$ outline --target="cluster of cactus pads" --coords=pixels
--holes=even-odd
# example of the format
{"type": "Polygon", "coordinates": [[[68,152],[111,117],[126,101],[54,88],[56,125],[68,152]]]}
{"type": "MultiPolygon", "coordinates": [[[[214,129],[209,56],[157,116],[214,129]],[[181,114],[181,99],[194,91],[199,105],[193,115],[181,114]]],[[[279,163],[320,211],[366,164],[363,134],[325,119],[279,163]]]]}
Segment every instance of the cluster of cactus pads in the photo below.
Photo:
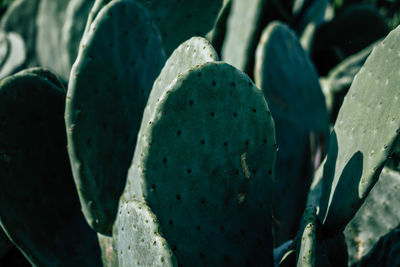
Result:
{"type": "Polygon", "coordinates": [[[361,1],[182,0],[14,0],[8,7],[0,22],[0,201],[0,266],[16,266],[9,255],[17,248],[33,266],[360,266],[400,266],[400,260],[400,70],[400,27],[396,28],[396,7],[376,1],[367,5],[361,1]],[[372,25],[368,29],[358,30],[364,22],[372,25]]]}

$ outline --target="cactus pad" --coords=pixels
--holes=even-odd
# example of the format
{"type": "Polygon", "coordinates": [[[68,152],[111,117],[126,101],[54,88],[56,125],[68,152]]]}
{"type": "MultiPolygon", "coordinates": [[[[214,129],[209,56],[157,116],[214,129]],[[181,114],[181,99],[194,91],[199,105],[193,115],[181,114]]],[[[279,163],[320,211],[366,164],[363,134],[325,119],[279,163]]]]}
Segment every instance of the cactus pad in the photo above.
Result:
{"type": "Polygon", "coordinates": [[[78,197],[72,176],[66,148],[65,126],[63,117],[65,101],[65,93],[46,78],[26,71],[4,79],[0,84],[0,171],[1,175],[0,184],[0,224],[7,234],[33,265],[46,266],[101,266],[100,253],[95,232],[88,225],[81,211],[78,197]]]}
{"type": "Polygon", "coordinates": [[[258,87],[262,89],[265,95],[275,122],[277,143],[279,147],[277,154],[276,177],[274,192],[273,210],[274,216],[286,230],[289,236],[277,227],[274,236],[275,241],[280,244],[288,239],[294,238],[298,230],[298,223],[305,207],[307,195],[311,182],[313,169],[312,158],[316,151],[312,151],[312,147],[317,148],[319,140],[327,140],[329,128],[328,123],[328,117],[323,94],[319,85],[317,73],[304,50],[303,50],[295,33],[289,29],[286,25],[279,22],[271,22],[264,32],[257,49],[255,72],[255,80],[258,87]]]}
{"type": "Polygon", "coordinates": [[[111,234],[111,230],[117,211],[119,197],[123,190],[126,179],[127,171],[130,165],[143,112],[152,84],[165,62],[165,58],[158,32],[151,23],[145,9],[134,1],[124,0],[117,0],[105,6],[96,17],[89,30],[82,41],[77,60],[72,69],[68,92],[65,117],[66,121],[69,153],[73,172],[86,219],[93,228],[104,234],[111,234]]]}
{"type": "Polygon", "coordinates": [[[353,217],[376,182],[391,151],[392,145],[399,133],[400,125],[400,94],[398,87],[400,76],[398,70],[400,66],[400,28],[398,27],[389,34],[380,44],[376,46],[355,78],[345,98],[337,119],[330,139],[329,150],[326,163],[324,167],[323,191],[320,206],[319,217],[326,230],[333,234],[343,230],[346,225],[353,217]]]}
{"type": "Polygon", "coordinates": [[[176,256],[179,264],[218,265],[233,263],[240,265],[250,264],[268,265],[273,263],[270,212],[275,159],[275,145],[274,124],[266,102],[261,91],[255,86],[247,76],[228,64],[211,62],[193,68],[178,76],[159,99],[150,119],[141,130],[132,165],[130,169],[126,189],[122,198],[122,202],[134,199],[141,201],[145,200],[156,215],[166,239],[176,256]]]}

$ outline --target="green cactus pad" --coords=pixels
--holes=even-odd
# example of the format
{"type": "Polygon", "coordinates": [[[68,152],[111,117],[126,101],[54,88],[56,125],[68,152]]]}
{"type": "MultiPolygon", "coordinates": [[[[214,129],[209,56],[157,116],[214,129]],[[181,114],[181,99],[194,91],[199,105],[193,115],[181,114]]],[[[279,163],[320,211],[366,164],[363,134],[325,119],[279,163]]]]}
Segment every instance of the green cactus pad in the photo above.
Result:
{"type": "Polygon", "coordinates": [[[398,70],[400,66],[400,28],[396,28],[385,38],[383,42],[376,46],[355,78],[345,98],[334,127],[330,140],[328,156],[324,169],[323,192],[320,204],[321,209],[319,213],[319,217],[326,230],[333,234],[343,230],[347,223],[351,220],[376,182],[385,163],[391,152],[392,145],[399,133],[400,125],[400,107],[399,103],[400,95],[398,88],[400,77],[398,70]]]}
{"type": "Polygon", "coordinates": [[[385,267],[400,266],[400,225],[394,229],[384,236],[380,238],[380,239],[365,257],[363,257],[359,263],[353,265],[351,266],[358,267],[368,267],[383,266],[385,267]]]}
{"type": "Polygon", "coordinates": [[[146,204],[136,201],[129,201],[121,204],[117,218],[116,224],[116,228],[118,232],[117,236],[118,258],[120,267],[147,266],[177,266],[175,257],[167,242],[160,232],[159,225],[156,217],[151,210],[146,204]]]}
{"type": "Polygon", "coordinates": [[[371,191],[360,209],[346,227],[344,232],[349,253],[349,263],[352,264],[360,260],[371,249],[381,236],[382,236],[398,225],[400,221],[400,173],[385,168],[382,172],[378,181],[371,191]]]}
{"type": "Polygon", "coordinates": [[[245,74],[225,63],[210,62],[196,67],[180,75],[167,89],[160,98],[145,129],[141,129],[132,165],[130,169],[126,189],[121,201],[133,200],[146,201],[158,218],[161,228],[179,263],[185,265],[218,266],[234,263],[240,265],[251,264],[268,266],[272,265],[272,244],[270,212],[276,148],[273,121],[262,93],[245,74]]]}
{"type": "Polygon", "coordinates": [[[71,68],[76,59],[78,53],[79,45],[83,35],[85,28],[86,24],[86,20],[93,5],[93,1],[83,0],[70,0],[65,13],[65,17],[64,24],[61,31],[61,39],[60,43],[61,49],[60,57],[63,63],[62,70],[62,76],[66,76],[68,79],[70,72],[71,68]]]}
{"type": "Polygon", "coordinates": [[[313,171],[312,157],[314,152],[310,149],[318,147],[318,140],[327,140],[329,128],[328,123],[328,116],[323,96],[315,69],[300,44],[296,34],[285,25],[279,22],[271,22],[264,31],[257,49],[255,69],[254,73],[257,86],[262,89],[265,95],[275,122],[277,143],[279,147],[277,154],[276,177],[274,192],[273,211],[274,216],[286,230],[289,236],[277,227],[273,238],[278,245],[287,240],[294,238],[298,230],[298,224],[305,206],[313,171]]]}
{"type": "Polygon", "coordinates": [[[299,240],[297,244],[297,256],[296,254],[297,262],[297,267],[310,267],[314,266],[315,262],[315,254],[316,238],[315,233],[316,229],[316,211],[315,207],[309,207],[305,209],[302,217],[301,222],[299,234],[299,240]]]}
{"type": "Polygon", "coordinates": [[[24,65],[26,67],[32,67],[38,65],[36,54],[36,34],[37,30],[36,23],[37,11],[38,13],[39,0],[14,0],[3,15],[2,14],[0,25],[1,30],[8,32],[14,32],[20,35],[24,41],[26,48],[26,61],[24,65]]]}
{"type": "Polygon", "coordinates": [[[142,0],[137,0],[147,8],[154,22],[157,26],[161,33],[165,50],[168,55],[169,55],[183,42],[194,36],[205,36],[209,30],[213,27],[223,3],[223,0],[142,0]]]}
{"type": "Polygon", "coordinates": [[[25,63],[26,57],[26,49],[24,41],[19,34],[12,32],[6,34],[8,46],[7,57],[1,67],[0,72],[0,79],[12,74],[25,63]]]}
{"type": "Polygon", "coordinates": [[[64,24],[67,7],[70,1],[64,0],[41,0],[38,9],[38,13],[36,22],[37,26],[36,45],[36,52],[40,65],[49,68],[61,76],[64,80],[68,80],[69,76],[69,72],[65,73],[65,64],[61,41],[63,39],[62,32],[62,28],[64,24]]]}
{"type": "Polygon", "coordinates": [[[65,117],[66,121],[69,153],[74,176],[83,208],[83,212],[90,225],[99,232],[109,235],[117,212],[119,197],[123,190],[126,179],[127,171],[131,162],[141,121],[144,108],[152,85],[165,62],[165,57],[159,35],[142,6],[130,0],[118,0],[112,2],[102,9],[92,24],[89,32],[85,34],[77,59],[72,69],[68,92],[65,117]]]}
{"type": "Polygon", "coordinates": [[[66,148],[66,141],[64,121],[63,117],[65,101],[65,94],[46,78],[26,71],[6,78],[0,82],[0,170],[1,176],[0,185],[0,224],[10,238],[24,254],[33,265],[46,266],[101,266],[100,253],[95,232],[88,225],[80,210],[80,204],[72,176],[66,148]]]}
{"type": "Polygon", "coordinates": [[[246,71],[251,68],[250,59],[254,53],[258,41],[257,37],[260,26],[261,14],[266,4],[267,0],[233,0],[230,14],[228,18],[227,29],[224,44],[222,48],[222,59],[228,63],[233,65],[243,71],[246,71]]]}
{"type": "Polygon", "coordinates": [[[223,2],[223,6],[220,11],[217,18],[214,26],[212,30],[207,33],[206,38],[210,41],[217,52],[219,54],[221,54],[221,51],[223,43],[225,38],[226,32],[227,22],[231,9],[232,4],[233,0],[224,0],[223,2]]]}

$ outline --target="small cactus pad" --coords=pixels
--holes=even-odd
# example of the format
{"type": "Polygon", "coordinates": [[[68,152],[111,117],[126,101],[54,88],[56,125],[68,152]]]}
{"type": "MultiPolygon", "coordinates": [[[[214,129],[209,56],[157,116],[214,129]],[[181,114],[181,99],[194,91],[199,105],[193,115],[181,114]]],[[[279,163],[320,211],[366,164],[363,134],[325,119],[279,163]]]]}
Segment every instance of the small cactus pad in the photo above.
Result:
{"type": "Polygon", "coordinates": [[[166,53],[169,55],[183,42],[194,36],[205,36],[209,30],[211,30],[222,6],[224,0],[137,0],[147,8],[154,22],[160,31],[166,53]]]}
{"type": "Polygon", "coordinates": [[[250,68],[250,59],[254,53],[255,48],[258,41],[256,37],[262,15],[261,14],[266,4],[267,0],[231,0],[233,1],[230,14],[227,23],[227,31],[222,49],[222,59],[228,63],[233,65],[244,72],[250,68]]]}
{"type": "Polygon", "coordinates": [[[170,245],[179,263],[185,266],[220,266],[229,264],[272,266],[271,200],[276,148],[275,143],[274,124],[263,94],[244,73],[225,63],[210,62],[193,68],[182,74],[170,85],[160,98],[145,129],[141,129],[122,202],[134,199],[146,201],[158,218],[165,238],[170,245]]]}
{"type": "Polygon", "coordinates": [[[400,173],[384,168],[378,181],[371,191],[360,209],[346,227],[344,232],[349,253],[349,262],[352,264],[360,260],[370,250],[380,237],[388,232],[399,224],[400,220],[400,173]]]}
{"type": "Polygon", "coordinates": [[[72,176],[66,148],[67,143],[63,116],[65,101],[65,94],[46,78],[25,71],[0,81],[0,171],[2,175],[0,181],[0,224],[7,234],[34,266],[101,266],[100,253],[95,232],[88,225],[81,211],[78,197],[72,176]]]}
{"type": "Polygon", "coordinates": [[[390,155],[393,142],[399,134],[400,124],[400,93],[398,85],[400,81],[400,75],[398,70],[400,66],[400,28],[398,27],[389,34],[379,45],[375,47],[363,66],[355,77],[353,82],[345,98],[331,135],[327,160],[324,167],[323,190],[320,206],[319,218],[326,230],[333,234],[342,230],[355,214],[378,179],[386,160],[390,155]]]}
{"type": "Polygon", "coordinates": [[[74,177],[81,201],[83,212],[90,225],[97,231],[106,234],[111,234],[111,229],[117,212],[119,197],[123,190],[126,179],[127,171],[131,162],[141,121],[144,108],[152,85],[165,62],[165,57],[159,35],[155,27],[151,24],[150,19],[142,6],[133,1],[127,0],[116,0],[104,7],[91,25],[90,31],[85,35],[80,48],[77,60],[74,65],[71,73],[67,99],[65,117],[67,129],[68,147],[74,177]]]}
{"type": "Polygon", "coordinates": [[[276,176],[274,192],[273,211],[274,216],[287,231],[289,236],[277,227],[273,239],[279,244],[295,236],[299,227],[298,223],[306,204],[307,194],[312,178],[313,167],[312,158],[315,153],[311,148],[317,148],[319,140],[327,140],[329,128],[328,117],[323,94],[320,87],[317,74],[308,56],[303,50],[295,33],[284,24],[272,21],[264,31],[257,49],[255,69],[254,73],[257,86],[263,90],[269,105],[275,123],[277,143],[279,148],[277,155],[276,176]]]}
{"type": "Polygon", "coordinates": [[[304,212],[300,223],[301,223],[300,227],[299,236],[298,235],[299,240],[297,244],[297,267],[313,267],[315,263],[315,242],[316,238],[315,234],[316,222],[316,211],[315,207],[307,207],[304,212]]]}
{"type": "Polygon", "coordinates": [[[117,236],[118,259],[120,267],[147,266],[177,266],[176,260],[169,245],[160,232],[159,225],[156,217],[151,210],[146,204],[136,201],[128,201],[121,204],[116,222],[117,236]]]}

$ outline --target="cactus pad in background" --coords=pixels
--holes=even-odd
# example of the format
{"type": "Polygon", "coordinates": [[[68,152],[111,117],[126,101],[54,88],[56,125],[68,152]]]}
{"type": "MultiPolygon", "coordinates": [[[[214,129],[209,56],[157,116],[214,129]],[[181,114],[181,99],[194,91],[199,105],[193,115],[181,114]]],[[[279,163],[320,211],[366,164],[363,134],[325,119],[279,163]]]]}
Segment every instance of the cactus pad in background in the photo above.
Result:
{"type": "Polygon", "coordinates": [[[158,32],[151,23],[145,9],[139,4],[134,1],[126,0],[116,0],[106,6],[101,10],[92,24],[90,30],[84,35],[78,57],[72,69],[67,98],[65,117],[67,129],[69,155],[84,214],[90,225],[99,232],[109,235],[117,212],[119,197],[123,190],[126,179],[127,171],[131,162],[141,121],[144,108],[152,85],[165,62],[165,57],[158,32]]]}
{"type": "Polygon", "coordinates": [[[153,21],[160,31],[164,47],[167,55],[169,55],[183,42],[193,36],[205,36],[209,30],[211,30],[218,16],[220,10],[223,4],[223,0],[137,0],[141,3],[148,9],[153,21]]]}
{"type": "Polygon", "coordinates": [[[134,200],[121,203],[116,223],[116,227],[118,230],[118,234],[116,235],[118,252],[119,267],[148,266],[178,266],[174,255],[169,245],[162,235],[157,219],[151,210],[146,204],[134,200]]]}
{"type": "Polygon", "coordinates": [[[0,67],[0,79],[1,79],[13,73],[25,63],[26,59],[26,49],[25,44],[23,40],[19,34],[13,32],[9,32],[11,33],[4,34],[5,41],[7,46],[5,57],[0,67]]]}
{"type": "Polygon", "coordinates": [[[134,199],[141,201],[146,201],[157,217],[165,237],[180,264],[187,265],[204,265],[249,264],[271,266],[273,260],[270,212],[275,159],[275,146],[274,123],[262,93],[247,76],[228,64],[212,62],[195,67],[180,75],[166,89],[152,112],[150,119],[140,131],[138,142],[128,178],[128,184],[121,199],[120,207],[127,201],[134,199]]]}
{"type": "Polygon", "coordinates": [[[328,123],[328,116],[317,74],[307,55],[302,48],[294,32],[285,25],[279,22],[271,22],[263,33],[261,40],[257,48],[255,73],[255,80],[258,87],[262,89],[265,95],[275,122],[277,143],[279,147],[277,154],[276,177],[274,191],[273,214],[286,231],[282,231],[279,227],[275,227],[274,240],[278,246],[285,241],[294,238],[299,227],[298,223],[305,207],[308,192],[312,177],[313,167],[312,157],[318,145],[318,140],[327,140],[329,128],[328,123]]]}
{"type": "Polygon", "coordinates": [[[25,43],[26,51],[26,61],[24,65],[26,67],[32,67],[38,65],[36,54],[36,20],[38,9],[39,4],[39,0],[15,0],[7,9],[6,13],[2,16],[0,26],[1,30],[7,32],[14,32],[20,35],[25,43]]]}
{"type": "Polygon", "coordinates": [[[346,227],[344,232],[349,253],[349,263],[353,264],[361,259],[371,249],[381,236],[382,236],[398,225],[400,221],[400,173],[384,168],[378,181],[371,191],[360,209],[346,227]]]}
{"type": "Polygon", "coordinates": [[[69,76],[69,71],[65,73],[65,63],[63,53],[61,42],[63,38],[62,33],[62,28],[64,24],[67,7],[70,1],[71,0],[40,0],[38,10],[37,21],[36,52],[40,65],[41,66],[49,68],[59,74],[64,80],[68,80],[69,76]]]}
{"type": "Polygon", "coordinates": [[[233,0],[232,4],[231,11],[228,17],[227,26],[227,30],[224,43],[222,49],[222,59],[228,63],[233,65],[240,70],[245,71],[252,68],[250,61],[258,41],[257,35],[260,30],[260,26],[262,13],[266,5],[267,0],[233,0]]]}
{"type": "Polygon", "coordinates": [[[65,12],[65,16],[64,23],[61,30],[61,39],[60,44],[61,48],[61,52],[59,56],[60,60],[63,62],[61,75],[67,79],[69,78],[70,71],[72,66],[76,59],[78,53],[79,47],[80,42],[84,32],[87,20],[88,15],[93,5],[93,0],[69,0],[69,3],[65,12]]]}
{"type": "Polygon", "coordinates": [[[326,75],[330,69],[339,63],[345,58],[361,50],[373,42],[383,37],[388,34],[388,28],[384,19],[372,5],[362,4],[349,7],[329,22],[321,25],[316,31],[311,55],[313,60],[320,75],[326,75]]]}
{"type": "Polygon", "coordinates": [[[391,152],[392,145],[399,133],[400,125],[400,93],[398,89],[400,78],[398,71],[400,64],[400,28],[398,27],[389,34],[380,44],[376,46],[355,78],[345,98],[337,118],[333,132],[330,139],[329,150],[326,163],[324,168],[323,191],[320,206],[319,217],[326,231],[333,235],[344,229],[346,225],[353,217],[376,182],[385,163],[391,152]]]}
{"type": "Polygon", "coordinates": [[[95,232],[88,226],[80,210],[79,200],[73,180],[67,155],[65,129],[63,116],[65,101],[65,93],[46,78],[31,72],[27,70],[5,79],[0,83],[0,172],[2,176],[0,180],[0,225],[33,265],[48,266],[64,265],[79,266],[101,266],[100,253],[95,232]]]}

